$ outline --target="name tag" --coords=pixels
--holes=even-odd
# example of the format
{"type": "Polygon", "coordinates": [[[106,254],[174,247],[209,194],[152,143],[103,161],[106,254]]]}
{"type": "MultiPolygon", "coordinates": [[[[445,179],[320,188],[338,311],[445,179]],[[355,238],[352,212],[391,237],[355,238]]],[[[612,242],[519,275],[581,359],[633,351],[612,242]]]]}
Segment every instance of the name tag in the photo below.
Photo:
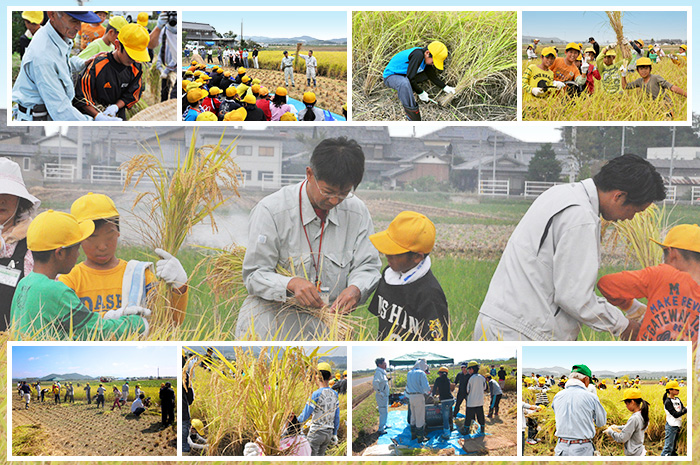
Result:
{"type": "Polygon", "coordinates": [[[16,287],[20,279],[21,274],[23,270],[20,270],[8,267],[9,266],[0,265],[0,284],[6,285],[12,287],[16,287]]]}

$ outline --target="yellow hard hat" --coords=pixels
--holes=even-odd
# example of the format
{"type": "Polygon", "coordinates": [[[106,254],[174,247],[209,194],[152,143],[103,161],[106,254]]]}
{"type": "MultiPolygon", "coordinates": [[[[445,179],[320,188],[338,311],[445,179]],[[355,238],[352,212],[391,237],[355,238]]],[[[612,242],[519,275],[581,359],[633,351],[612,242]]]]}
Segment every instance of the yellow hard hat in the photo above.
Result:
{"type": "Polygon", "coordinates": [[[191,422],[191,426],[194,427],[197,432],[201,435],[203,435],[204,431],[204,426],[201,420],[197,419],[193,419],[191,422]]]}
{"type": "Polygon", "coordinates": [[[640,390],[637,388],[629,388],[624,391],[623,397],[622,401],[633,399],[642,399],[642,395],[640,390]]]}
{"type": "Polygon", "coordinates": [[[330,374],[331,370],[332,372],[330,364],[326,362],[322,362],[317,365],[317,369],[320,371],[328,371],[330,374]]]}
{"type": "Polygon", "coordinates": [[[71,214],[79,221],[115,218],[120,216],[114,202],[109,196],[102,194],[89,193],[80,197],[74,201],[71,207],[71,214]]]}
{"type": "Polygon", "coordinates": [[[441,42],[437,41],[433,41],[428,45],[428,49],[431,54],[433,58],[433,66],[440,70],[444,70],[444,61],[448,55],[448,51],[446,46],[441,42]]]}

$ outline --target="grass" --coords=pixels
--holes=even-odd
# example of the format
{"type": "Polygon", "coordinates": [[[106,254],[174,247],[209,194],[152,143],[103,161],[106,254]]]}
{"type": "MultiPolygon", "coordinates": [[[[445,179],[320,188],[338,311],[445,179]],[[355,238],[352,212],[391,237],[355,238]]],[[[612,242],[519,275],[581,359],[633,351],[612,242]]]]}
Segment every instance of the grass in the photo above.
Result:
{"type": "MultiPolygon", "coordinates": [[[[317,68],[316,72],[317,76],[322,76],[337,79],[347,79],[347,51],[332,51],[314,50],[313,54],[317,59],[317,68]]],[[[281,61],[283,57],[282,51],[263,50],[259,52],[258,61],[261,68],[266,69],[279,70],[281,61]]],[[[306,64],[303,59],[299,58],[295,61],[294,72],[306,74],[306,64]]],[[[303,47],[300,53],[307,57],[308,49],[303,47]]],[[[295,54],[294,50],[290,47],[290,54],[295,54]]]]}
{"type": "Polygon", "coordinates": [[[441,78],[449,85],[456,88],[455,96],[441,94],[439,89],[431,89],[432,96],[440,102],[440,106],[421,105],[422,119],[439,120],[515,120],[516,96],[515,92],[517,40],[516,35],[516,13],[511,11],[481,12],[460,11],[365,11],[353,13],[353,120],[404,120],[403,110],[393,91],[383,86],[382,73],[391,57],[400,51],[413,47],[424,47],[434,39],[442,42],[448,47],[449,55],[441,78]]]}
{"type": "MultiPolygon", "coordinates": [[[[664,435],[665,415],[662,403],[664,388],[657,384],[642,384],[640,388],[643,398],[650,403],[649,415],[650,419],[649,424],[645,437],[645,446],[647,450],[647,455],[659,455],[663,447],[664,435]]],[[[541,429],[537,437],[542,439],[542,442],[534,446],[527,446],[526,451],[529,455],[553,455],[554,446],[556,446],[554,433],[556,426],[552,409],[547,407],[544,411],[534,414],[540,425],[541,429]]],[[[609,389],[603,390],[598,390],[598,396],[608,415],[607,426],[614,425],[623,426],[631,415],[621,401],[624,390],[609,389]]],[[[596,449],[600,451],[602,455],[615,456],[623,455],[622,446],[603,434],[605,428],[598,428],[594,442],[596,449]]],[[[678,448],[679,455],[685,455],[688,440],[686,417],[683,417],[678,448]]],[[[523,401],[534,405],[535,391],[523,389],[523,401]]],[[[687,388],[683,387],[680,391],[679,397],[686,406],[687,388]]],[[[550,401],[560,388],[553,388],[547,392],[550,401]]]]}
{"type": "MultiPolygon", "coordinates": [[[[686,121],[687,117],[688,101],[686,97],[668,91],[664,93],[671,100],[668,104],[661,95],[656,101],[649,97],[640,89],[625,90],[620,94],[611,95],[604,91],[601,80],[594,80],[594,93],[590,96],[587,91],[576,97],[566,97],[562,94],[540,99],[532,99],[523,102],[523,120],[530,121],[686,121]]],[[[687,91],[689,86],[686,66],[677,66],[668,58],[652,66],[652,74],[658,74],[671,83],[687,91]]],[[[639,77],[638,73],[631,72],[626,77],[628,84],[639,77]]],[[[523,60],[523,69],[534,62],[523,60]]]]}

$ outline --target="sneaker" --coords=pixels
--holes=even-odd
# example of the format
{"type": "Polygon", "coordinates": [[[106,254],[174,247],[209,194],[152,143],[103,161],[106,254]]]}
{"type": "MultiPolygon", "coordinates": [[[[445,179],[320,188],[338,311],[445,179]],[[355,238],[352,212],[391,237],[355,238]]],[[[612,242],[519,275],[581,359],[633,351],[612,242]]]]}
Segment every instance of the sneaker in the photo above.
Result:
{"type": "Polygon", "coordinates": [[[537,444],[537,441],[533,439],[528,438],[526,441],[527,444],[533,445],[537,444]]]}

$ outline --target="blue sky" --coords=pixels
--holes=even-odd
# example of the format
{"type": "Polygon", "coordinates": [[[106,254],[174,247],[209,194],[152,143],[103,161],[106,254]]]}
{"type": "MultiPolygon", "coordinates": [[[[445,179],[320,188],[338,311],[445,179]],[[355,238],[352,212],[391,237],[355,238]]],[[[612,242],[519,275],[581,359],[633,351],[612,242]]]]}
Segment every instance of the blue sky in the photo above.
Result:
{"type": "Polygon", "coordinates": [[[493,359],[498,358],[507,359],[516,356],[516,348],[507,343],[500,342],[492,343],[448,342],[408,342],[400,344],[386,344],[379,346],[369,345],[356,346],[352,348],[352,367],[353,371],[372,369],[376,367],[374,362],[376,358],[383,357],[388,360],[402,355],[419,351],[435,353],[444,356],[453,358],[456,363],[468,359],[493,359]]]}
{"type": "Polygon", "coordinates": [[[655,370],[670,370],[683,369],[687,368],[687,353],[688,349],[684,346],[669,346],[651,345],[643,346],[623,344],[617,344],[608,346],[573,345],[569,346],[531,346],[523,347],[522,354],[522,367],[526,368],[569,367],[579,363],[585,364],[594,372],[603,370],[618,371],[655,370]]]}
{"type": "MultiPolygon", "coordinates": [[[[602,46],[615,41],[617,36],[610,26],[607,16],[604,11],[553,11],[546,12],[536,11],[524,11],[522,15],[522,35],[538,37],[558,37],[565,41],[586,42],[589,37],[593,36],[602,46]]],[[[645,11],[626,11],[622,17],[624,35],[630,39],[639,38],[646,40],[650,38],[658,39],[663,38],[687,40],[687,12],[645,11]]]]}
{"type": "Polygon", "coordinates": [[[160,376],[176,377],[180,366],[178,346],[155,346],[151,345],[137,346],[112,345],[108,346],[82,345],[65,346],[14,346],[12,350],[12,378],[42,377],[52,373],[77,373],[89,376],[138,377],[156,376],[160,369],[160,376]]]}
{"type": "Polygon", "coordinates": [[[340,38],[347,38],[347,14],[343,12],[312,12],[301,12],[287,11],[281,12],[269,11],[259,12],[245,11],[241,12],[237,11],[215,12],[211,11],[183,12],[183,21],[207,23],[214,27],[218,33],[222,34],[230,30],[240,36],[241,24],[242,19],[244,37],[255,36],[280,37],[293,37],[306,35],[325,40],[340,38]]]}

